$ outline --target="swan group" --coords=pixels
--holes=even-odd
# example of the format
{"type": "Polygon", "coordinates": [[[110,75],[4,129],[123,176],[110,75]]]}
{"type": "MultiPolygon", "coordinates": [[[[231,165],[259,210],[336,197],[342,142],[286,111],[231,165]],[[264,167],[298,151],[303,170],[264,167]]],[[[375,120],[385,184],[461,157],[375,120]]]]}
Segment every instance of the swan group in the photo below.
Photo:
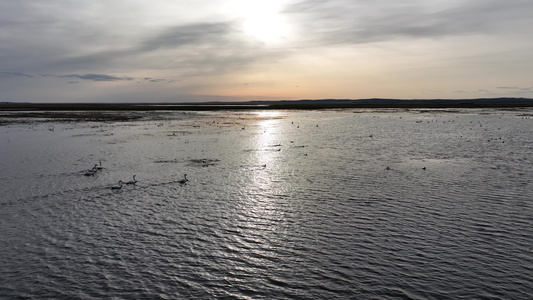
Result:
{"type": "MultiPolygon", "coordinates": [[[[137,181],[136,178],[136,174],[132,175],[132,180],[127,181],[119,180],[117,185],[115,185],[111,186],[111,190],[116,191],[121,190],[124,184],[127,185],[136,185],[137,181]]],[[[91,169],[87,170],[84,174],[86,176],[93,176],[99,171],[104,169],[104,168],[100,159],[99,164],[95,164],[91,169]]],[[[182,185],[186,184],[189,180],[187,178],[187,174],[184,174],[184,178],[178,181],[178,183],[182,185]]],[[[262,166],[266,168],[266,165],[262,166]]]]}
{"type": "Polygon", "coordinates": [[[100,159],[99,164],[95,164],[91,169],[86,171],[84,174],[86,176],[93,176],[99,171],[105,169],[102,166],[101,160],[100,159]]]}
{"type": "MultiPolygon", "coordinates": [[[[121,190],[124,184],[129,185],[136,185],[137,181],[136,179],[136,175],[133,175],[133,176],[132,180],[128,181],[124,181],[120,180],[118,181],[118,185],[115,185],[111,186],[111,190],[116,191],[121,190]]],[[[186,184],[189,180],[187,178],[187,174],[184,174],[184,178],[178,181],[178,183],[182,185],[186,184]]]]}
{"type": "Polygon", "coordinates": [[[125,182],[121,180],[118,181],[118,185],[112,186],[111,185],[111,190],[117,191],[123,188],[123,184],[130,185],[135,185],[137,181],[136,179],[136,175],[133,175],[133,180],[125,182]]]}

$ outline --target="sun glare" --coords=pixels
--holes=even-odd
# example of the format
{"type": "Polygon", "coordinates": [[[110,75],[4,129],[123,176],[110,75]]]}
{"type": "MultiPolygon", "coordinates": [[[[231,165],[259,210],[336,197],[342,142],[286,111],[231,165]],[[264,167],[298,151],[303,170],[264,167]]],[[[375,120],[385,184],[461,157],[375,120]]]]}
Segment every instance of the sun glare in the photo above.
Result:
{"type": "Polygon", "coordinates": [[[283,115],[278,111],[271,111],[263,110],[257,113],[257,115],[261,118],[268,119],[272,118],[276,119],[281,117],[283,115]]]}
{"type": "Polygon", "coordinates": [[[240,1],[234,6],[239,18],[242,20],[243,32],[247,35],[266,43],[274,43],[279,42],[289,35],[289,28],[282,14],[280,13],[282,9],[282,1],[273,1],[240,1]]]}

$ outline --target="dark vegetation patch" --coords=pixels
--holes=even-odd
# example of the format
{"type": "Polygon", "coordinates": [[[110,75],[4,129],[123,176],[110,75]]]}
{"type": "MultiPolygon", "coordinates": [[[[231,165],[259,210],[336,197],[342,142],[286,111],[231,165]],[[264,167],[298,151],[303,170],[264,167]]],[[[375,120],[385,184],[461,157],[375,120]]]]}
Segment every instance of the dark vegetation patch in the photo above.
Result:
{"type": "Polygon", "coordinates": [[[47,111],[43,112],[39,111],[40,112],[0,112],[0,117],[2,123],[23,123],[34,122],[37,120],[41,122],[77,122],[81,121],[85,122],[90,121],[98,122],[121,121],[130,121],[142,118],[142,114],[127,112],[107,112],[89,111],[77,112],[47,111]]]}
{"type": "Polygon", "coordinates": [[[177,163],[181,162],[175,159],[171,160],[157,160],[153,162],[155,163],[177,163]]]}

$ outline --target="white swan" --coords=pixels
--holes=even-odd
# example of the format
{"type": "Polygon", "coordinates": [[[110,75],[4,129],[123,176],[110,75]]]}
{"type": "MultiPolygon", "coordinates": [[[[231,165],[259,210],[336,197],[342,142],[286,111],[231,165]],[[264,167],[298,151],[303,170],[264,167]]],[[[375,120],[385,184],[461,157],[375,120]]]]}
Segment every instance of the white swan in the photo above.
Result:
{"type": "Polygon", "coordinates": [[[93,168],[89,170],[84,173],[85,176],[94,176],[96,174],[97,170],[97,166],[96,163],[94,167],[93,165],[93,168]]]}
{"type": "Polygon", "coordinates": [[[177,182],[181,184],[186,184],[188,182],[187,175],[188,174],[184,174],[184,179],[183,179],[179,181],[177,182]]]}
{"type": "Polygon", "coordinates": [[[122,188],[123,182],[121,179],[118,183],[118,186],[112,186],[111,189],[114,190],[120,190],[122,188]]]}
{"type": "Polygon", "coordinates": [[[133,175],[133,180],[125,182],[127,185],[135,185],[137,181],[136,180],[136,175],[133,175]]]}

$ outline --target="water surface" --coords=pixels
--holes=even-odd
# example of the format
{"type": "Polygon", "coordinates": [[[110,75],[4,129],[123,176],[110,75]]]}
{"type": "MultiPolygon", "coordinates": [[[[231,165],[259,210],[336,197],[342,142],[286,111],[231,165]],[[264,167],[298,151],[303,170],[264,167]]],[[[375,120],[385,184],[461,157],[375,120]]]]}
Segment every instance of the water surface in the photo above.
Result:
{"type": "Polygon", "coordinates": [[[529,110],[403,111],[351,110],[331,111],[278,111],[189,113],[165,112],[156,117],[128,122],[41,122],[8,124],[0,127],[0,252],[0,297],[37,299],[50,298],[98,299],[109,298],[187,299],[192,298],[269,299],[503,299],[526,299],[533,296],[533,226],[532,181],[533,119],[529,110]],[[135,173],[138,182],[116,191],[110,188],[120,180],[129,181],[135,173]],[[100,162],[104,168],[92,176],[84,176],[85,172],[100,162]],[[188,184],[178,183],[187,174],[188,184]]]}

